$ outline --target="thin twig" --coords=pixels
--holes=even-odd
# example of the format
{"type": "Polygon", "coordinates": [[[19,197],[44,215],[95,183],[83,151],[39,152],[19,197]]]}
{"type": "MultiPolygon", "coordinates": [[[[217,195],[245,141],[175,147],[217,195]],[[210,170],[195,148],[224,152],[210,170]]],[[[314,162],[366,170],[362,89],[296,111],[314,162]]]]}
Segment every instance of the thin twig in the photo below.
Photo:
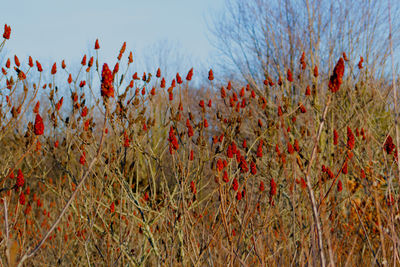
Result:
{"type": "Polygon", "coordinates": [[[322,230],[319,215],[317,204],[315,198],[314,191],[311,184],[310,173],[313,161],[314,161],[317,153],[317,148],[324,124],[327,113],[331,100],[332,95],[330,94],[328,97],[323,113],[318,131],[310,159],[309,164],[308,164],[305,177],[306,177],[306,183],[313,211],[313,215],[315,223],[317,230],[318,245],[319,249],[320,262],[321,266],[326,267],[326,261],[324,253],[322,230]]]}
{"type": "Polygon", "coordinates": [[[6,251],[6,255],[8,262],[8,264],[10,264],[10,260],[9,245],[9,235],[8,218],[8,211],[6,198],[4,196],[3,200],[4,206],[4,216],[5,232],[6,236],[5,237],[6,251]]]}

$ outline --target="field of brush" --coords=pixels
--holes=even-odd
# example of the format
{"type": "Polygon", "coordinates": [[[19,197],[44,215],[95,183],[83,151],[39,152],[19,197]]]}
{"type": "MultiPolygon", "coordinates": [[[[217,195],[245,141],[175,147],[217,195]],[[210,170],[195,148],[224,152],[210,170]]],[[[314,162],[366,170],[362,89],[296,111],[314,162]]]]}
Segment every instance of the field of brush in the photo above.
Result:
{"type": "MultiPolygon", "coordinates": [[[[384,79],[374,79],[362,58],[349,58],[344,52],[328,73],[321,73],[300,50],[295,69],[285,69],[280,76],[266,76],[262,89],[235,81],[222,81],[210,69],[201,89],[191,86],[192,76],[199,75],[193,68],[170,79],[164,78],[163,71],[154,66],[153,74],[132,69],[132,53],[127,53],[125,42],[114,63],[102,63],[98,53],[102,42],[93,44],[93,57],[83,56],[80,66],[68,66],[68,59],[44,67],[34,58],[6,57],[1,66],[0,87],[0,266],[92,266],[206,266],[302,266],[319,265],[323,261],[341,266],[352,266],[361,262],[369,266],[399,264],[400,243],[399,176],[391,83],[384,79]]],[[[7,24],[0,49],[7,46],[7,24]]]]}

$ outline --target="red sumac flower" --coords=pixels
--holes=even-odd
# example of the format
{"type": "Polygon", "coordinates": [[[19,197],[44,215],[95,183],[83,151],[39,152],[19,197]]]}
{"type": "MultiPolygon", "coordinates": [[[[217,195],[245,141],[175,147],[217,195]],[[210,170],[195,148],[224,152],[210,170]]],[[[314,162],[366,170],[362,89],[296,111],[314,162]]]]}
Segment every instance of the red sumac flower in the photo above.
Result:
{"type": "Polygon", "coordinates": [[[343,58],[340,58],[337,63],[330,78],[328,86],[332,93],[334,93],[338,91],[343,81],[344,69],[344,62],[343,58]]]}
{"type": "Polygon", "coordinates": [[[270,197],[271,197],[277,194],[277,187],[276,183],[273,178],[270,181],[270,197]]]}
{"type": "Polygon", "coordinates": [[[343,58],[345,61],[349,61],[349,60],[345,52],[343,52],[343,58]]]}
{"type": "Polygon", "coordinates": [[[302,113],[306,113],[307,110],[306,109],[302,103],[299,104],[300,112],[302,113]]]}
{"type": "Polygon", "coordinates": [[[129,65],[131,63],[133,63],[133,55],[131,51],[128,57],[128,61],[129,65]]]}
{"type": "Polygon", "coordinates": [[[242,87],[242,89],[240,91],[239,95],[241,98],[244,97],[245,93],[244,87],[242,87]]]}
{"type": "Polygon", "coordinates": [[[208,74],[208,78],[211,82],[214,78],[214,77],[212,69],[210,69],[208,74]]]}
{"type": "Polygon", "coordinates": [[[44,126],[42,117],[38,114],[36,114],[34,126],[34,131],[35,135],[42,135],[44,131],[44,126]]]}
{"type": "Polygon", "coordinates": [[[294,151],[293,147],[291,143],[288,143],[287,147],[288,145],[288,152],[289,154],[293,154],[294,152],[294,151]]]}
{"type": "Polygon", "coordinates": [[[227,90],[231,90],[232,88],[232,86],[231,81],[228,81],[227,88],[227,90]]]}
{"type": "Polygon", "coordinates": [[[257,175],[257,169],[256,165],[252,160],[250,164],[251,174],[255,175],[256,173],[257,175]]]}
{"type": "Polygon", "coordinates": [[[363,65],[362,64],[364,60],[362,56],[360,56],[360,60],[358,64],[358,68],[361,69],[363,68],[363,65]]]}
{"type": "Polygon", "coordinates": [[[309,86],[307,86],[305,94],[306,96],[310,96],[311,95],[311,91],[309,86]]]}
{"type": "Polygon", "coordinates": [[[124,42],[120,50],[118,57],[117,56],[118,61],[121,60],[122,56],[125,51],[126,47],[126,42],[124,42]]]}
{"type": "Polygon", "coordinates": [[[278,106],[278,115],[280,118],[283,114],[281,106],[278,106]]]}
{"type": "Polygon", "coordinates": [[[79,161],[81,165],[84,165],[86,162],[86,153],[83,151],[80,157],[79,161]]]}
{"type": "Polygon", "coordinates": [[[293,75],[290,69],[288,69],[287,72],[287,79],[289,82],[293,82],[293,75]]]}
{"type": "Polygon", "coordinates": [[[43,70],[41,65],[36,59],[36,64],[38,72],[42,72],[43,70]]]}
{"type": "Polygon", "coordinates": [[[12,171],[10,167],[10,169],[9,178],[12,179],[14,179],[15,176],[13,170],[12,171]]]}
{"type": "Polygon", "coordinates": [[[222,86],[221,89],[221,98],[225,98],[226,96],[225,88],[222,86]]]}
{"type": "Polygon", "coordinates": [[[247,148],[247,143],[246,139],[244,139],[242,145],[243,148],[247,148]]]}
{"type": "Polygon", "coordinates": [[[305,189],[307,186],[305,181],[303,177],[299,178],[301,179],[296,179],[296,183],[299,184],[300,184],[301,188],[305,189]]]}
{"type": "Polygon", "coordinates": [[[106,62],[103,65],[102,72],[101,91],[101,96],[110,97],[114,97],[114,93],[113,80],[114,80],[113,75],[106,62]]]}
{"type": "Polygon", "coordinates": [[[95,45],[94,49],[97,50],[100,48],[98,39],[96,39],[95,44],[95,45]]]}
{"type": "Polygon", "coordinates": [[[21,205],[25,205],[25,203],[26,201],[24,192],[21,192],[19,196],[19,202],[21,205]]]}
{"type": "Polygon", "coordinates": [[[15,183],[16,190],[24,185],[24,176],[21,170],[22,169],[18,169],[16,184],[15,183]]]}
{"type": "Polygon", "coordinates": [[[366,178],[366,175],[364,170],[362,168],[360,174],[360,175],[362,179],[366,178]]]}
{"type": "Polygon", "coordinates": [[[297,139],[295,139],[294,144],[294,148],[296,152],[299,152],[300,149],[299,144],[297,139]]]}
{"type": "Polygon", "coordinates": [[[350,151],[351,150],[354,148],[355,142],[355,138],[353,133],[349,126],[347,126],[347,138],[348,138],[347,143],[347,147],[350,151]]]}
{"type": "Polygon", "coordinates": [[[114,213],[115,211],[115,204],[113,201],[112,204],[110,206],[110,213],[114,213]]]}
{"type": "Polygon", "coordinates": [[[314,71],[314,77],[318,77],[319,73],[317,64],[314,68],[313,73],[314,71]]]}
{"type": "Polygon", "coordinates": [[[148,192],[146,191],[144,195],[143,200],[147,202],[149,199],[150,198],[148,192]]]}
{"type": "Polygon", "coordinates": [[[183,82],[181,77],[178,72],[176,75],[176,80],[178,84],[182,84],[183,82]]]}
{"type": "Polygon", "coordinates": [[[257,157],[261,158],[263,155],[263,150],[262,148],[263,144],[262,140],[261,140],[257,148],[257,157]]]}
{"type": "Polygon", "coordinates": [[[5,39],[10,39],[11,29],[11,27],[6,24],[5,23],[3,37],[5,39]]]}
{"type": "Polygon", "coordinates": [[[223,181],[227,183],[229,182],[229,178],[226,169],[223,174],[223,181]]]}
{"type": "Polygon", "coordinates": [[[384,144],[384,150],[388,153],[386,154],[391,154],[394,149],[395,149],[395,145],[394,144],[391,136],[389,135],[386,140],[384,144]]]}
{"type": "Polygon", "coordinates": [[[186,79],[187,81],[191,81],[193,74],[193,68],[191,68],[188,73],[186,77],[186,79]]]}
{"type": "Polygon", "coordinates": [[[89,59],[88,67],[90,68],[93,64],[94,59],[93,56],[89,59]]]}
{"type": "Polygon", "coordinates": [[[238,182],[236,178],[234,178],[232,184],[232,189],[235,191],[237,191],[239,187],[239,186],[238,182]]]}
{"type": "Polygon", "coordinates": [[[29,67],[31,67],[32,68],[34,64],[33,65],[33,60],[31,56],[29,56],[28,59],[28,63],[29,67]]]}
{"type": "Polygon", "coordinates": [[[82,66],[86,65],[86,58],[87,58],[85,54],[82,59],[81,64],[82,66]]]}
{"type": "Polygon", "coordinates": [[[249,170],[247,163],[244,157],[242,155],[240,161],[239,166],[241,173],[247,173],[249,170]]]}
{"type": "Polygon", "coordinates": [[[88,113],[88,108],[85,106],[84,106],[81,113],[81,117],[86,117],[86,116],[88,113]]]}
{"type": "Polygon", "coordinates": [[[208,128],[209,125],[207,119],[204,119],[204,127],[207,128],[208,128]]]}
{"type": "Polygon", "coordinates": [[[191,191],[194,195],[195,194],[197,193],[196,186],[194,182],[195,181],[191,181],[190,185],[191,191]]]}
{"type": "MultiPolygon", "coordinates": [[[[113,71],[113,75],[116,75],[114,74],[118,73],[119,69],[119,63],[117,62],[114,67],[113,71]]],[[[145,73],[144,76],[144,82],[146,80],[145,77],[145,73]]]]}
{"type": "Polygon", "coordinates": [[[54,63],[52,67],[51,72],[52,75],[56,74],[57,70],[56,63],[54,63]]]}
{"type": "Polygon", "coordinates": [[[35,113],[35,114],[39,112],[40,105],[40,101],[36,101],[38,102],[35,104],[34,110],[33,108],[33,113],[35,113]]]}
{"type": "Polygon", "coordinates": [[[260,192],[263,192],[265,190],[265,186],[263,182],[264,181],[261,181],[259,187],[260,192]]]}
{"type": "Polygon", "coordinates": [[[16,66],[19,67],[20,67],[20,62],[17,56],[15,54],[14,56],[14,61],[16,66]]]}
{"type": "Polygon", "coordinates": [[[61,97],[61,98],[56,104],[56,109],[57,111],[60,110],[61,106],[62,108],[63,102],[63,97],[61,97]]]}
{"type": "Polygon", "coordinates": [[[342,189],[342,184],[341,180],[339,180],[337,186],[337,191],[340,192],[341,192],[343,188],[342,189]]]}
{"type": "Polygon", "coordinates": [[[335,128],[333,134],[334,134],[333,141],[334,141],[334,145],[337,145],[338,143],[338,133],[335,128]]]}
{"type": "Polygon", "coordinates": [[[201,108],[204,108],[204,100],[200,100],[199,105],[201,108]]]}
{"type": "Polygon", "coordinates": [[[303,52],[301,58],[300,59],[300,63],[302,70],[305,70],[306,66],[305,57],[305,52],[303,52]]]}
{"type": "Polygon", "coordinates": [[[348,172],[348,165],[347,160],[346,160],[343,166],[342,171],[343,174],[347,174],[348,172]]]}

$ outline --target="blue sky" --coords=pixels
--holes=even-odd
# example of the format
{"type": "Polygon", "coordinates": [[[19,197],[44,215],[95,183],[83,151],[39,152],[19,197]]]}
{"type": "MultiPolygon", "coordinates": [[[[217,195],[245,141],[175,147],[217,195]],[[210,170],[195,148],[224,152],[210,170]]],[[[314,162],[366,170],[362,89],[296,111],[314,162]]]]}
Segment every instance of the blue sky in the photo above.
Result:
{"type": "Polygon", "coordinates": [[[222,11],[224,0],[122,0],[118,1],[88,0],[71,0],[67,1],[53,0],[21,0],[19,1],[3,1],[0,12],[1,24],[7,24],[11,26],[12,32],[11,38],[6,46],[7,57],[16,54],[22,59],[30,55],[35,59],[45,62],[59,61],[65,58],[67,62],[80,62],[82,55],[94,47],[94,40],[98,38],[101,46],[100,55],[103,60],[114,64],[120,48],[123,42],[127,41],[127,51],[132,50],[136,59],[156,53],[150,49],[155,46],[161,47],[165,42],[167,47],[174,46],[188,61],[199,62],[210,65],[209,57],[211,59],[214,50],[208,40],[207,17],[222,11]]]}

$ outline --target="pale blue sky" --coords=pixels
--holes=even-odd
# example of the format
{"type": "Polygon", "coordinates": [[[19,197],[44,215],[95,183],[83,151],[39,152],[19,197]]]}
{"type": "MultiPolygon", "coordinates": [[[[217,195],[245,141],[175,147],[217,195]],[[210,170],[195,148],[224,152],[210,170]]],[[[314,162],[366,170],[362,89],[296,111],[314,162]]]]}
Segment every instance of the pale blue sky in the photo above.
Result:
{"type": "Polygon", "coordinates": [[[182,53],[190,58],[198,59],[209,65],[207,58],[211,57],[213,49],[207,38],[208,33],[206,19],[212,13],[216,13],[222,10],[224,0],[126,0],[114,1],[92,0],[71,0],[67,1],[53,0],[26,0],[12,1],[0,0],[2,2],[0,11],[1,25],[7,24],[11,26],[12,32],[11,38],[6,46],[6,51],[9,57],[16,54],[23,59],[30,55],[35,59],[45,61],[59,61],[65,58],[67,62],[79,62],[83,54],[93,47],[95,38],[99,38],[101,49],[100,53],[103,60],[114,64],[122,43],[127,41],[127,51],[133,50],[135,59],[142,55],[149,54],[148,48],[163,40],[170,40],[174,43],[178,43],[182,53]]]}

